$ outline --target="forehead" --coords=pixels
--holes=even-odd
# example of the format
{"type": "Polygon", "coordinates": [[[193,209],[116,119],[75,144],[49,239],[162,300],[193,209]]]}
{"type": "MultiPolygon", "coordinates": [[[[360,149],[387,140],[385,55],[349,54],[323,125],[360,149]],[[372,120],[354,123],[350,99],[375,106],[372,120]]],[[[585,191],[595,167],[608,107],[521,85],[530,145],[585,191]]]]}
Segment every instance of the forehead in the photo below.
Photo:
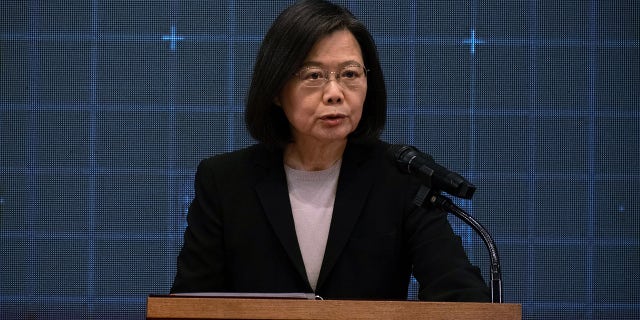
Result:
{"type": "Polygon", "coordinates": [[[342,66],[354,63],[363,64],[363,60],[361,48],[357,40],[350,31],[345,29],[335,31],[321,38],[317,41],[309,52],[305,60],[304,64],[308,66],[310,65],[321,66],[342,66]]]}

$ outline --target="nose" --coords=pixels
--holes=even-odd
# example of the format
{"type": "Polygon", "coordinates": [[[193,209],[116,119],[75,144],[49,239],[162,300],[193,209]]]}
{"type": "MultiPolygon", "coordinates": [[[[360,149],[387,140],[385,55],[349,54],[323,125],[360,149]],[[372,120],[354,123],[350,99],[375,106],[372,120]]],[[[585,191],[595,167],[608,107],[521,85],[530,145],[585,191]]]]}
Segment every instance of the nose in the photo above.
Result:
{"type": "Polygon", "coordinates": [[[344,95],[342,86],[340,85],[338,81],[328,81],[323,88],[323,99],[326,105],[330,105],[340,103],[342,103],[344,99],[344,95]]]}

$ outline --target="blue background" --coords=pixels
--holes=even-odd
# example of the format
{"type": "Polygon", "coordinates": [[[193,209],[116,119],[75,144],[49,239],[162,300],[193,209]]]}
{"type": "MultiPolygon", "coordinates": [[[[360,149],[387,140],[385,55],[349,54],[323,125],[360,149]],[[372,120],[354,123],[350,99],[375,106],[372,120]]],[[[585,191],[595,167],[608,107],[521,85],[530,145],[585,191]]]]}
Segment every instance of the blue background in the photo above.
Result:
{"type": "MultiPolygon", "coordinates": [[[[252,144],[243,124],[243,103],[259,42],[273,19],[291,1],[1,1],[0,8],[0,311],[3,318],[143,318],[147,294],[166,294],[174,277],[176,256],[181,244],[187,207],[193,195],[193,171],[201,158],[252,144]]],[[[640,317],[640,113],[640,1],[464,1],[341,1],[368,25],[378,44],[389,93],[388,123],[382,138],[388,141],[413,144],[444,165],[466,176],[479,187],[473,201],[456,201],[491,231],[501,251],[506,302],[523,303],[524,319],[631,319],[640,317]]],[[[469,255],[488,278],[488,256],[478,236],[452,216],[453,227],[462,236],[469,255]]]]}

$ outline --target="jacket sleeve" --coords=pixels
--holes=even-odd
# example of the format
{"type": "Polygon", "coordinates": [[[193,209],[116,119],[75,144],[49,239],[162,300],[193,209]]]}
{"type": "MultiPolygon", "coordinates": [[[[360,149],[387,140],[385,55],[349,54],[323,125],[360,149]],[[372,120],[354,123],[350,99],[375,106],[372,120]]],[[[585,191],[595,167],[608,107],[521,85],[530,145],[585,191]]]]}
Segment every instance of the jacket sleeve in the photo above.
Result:
{"type": "Polygon", "coordinates": [[[413,274],[420,286],[418,297],[421,300],[438,301],[490,302],[490,292],[478,268],[471,264],[464,250],[460,237],[454,233],[447,219],[447,213],[431,207],[426,208],[413,206],[413,210],[409,212],[406,222],[408,237],[409,256],[413,264],[413,274]]]}
{"type": "Polygon", "coordinates": [[[184,234],[184,243],[177,260],[177,269],[171,293],[184,292],[210,292],[225,291],[223,237],[222,218],[216,202],[216,186],[211,163],[204,159],[198,167],[195,178],[195,196],[189,208],[187,219],[188,224],[184,234]]]}

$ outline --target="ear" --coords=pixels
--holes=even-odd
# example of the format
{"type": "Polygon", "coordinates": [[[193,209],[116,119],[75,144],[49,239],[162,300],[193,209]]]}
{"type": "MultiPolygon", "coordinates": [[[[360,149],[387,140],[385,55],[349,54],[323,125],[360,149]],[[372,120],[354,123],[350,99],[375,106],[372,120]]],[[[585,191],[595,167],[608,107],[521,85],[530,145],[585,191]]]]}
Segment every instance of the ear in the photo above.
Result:
{"type": "Polygon", "coordinates": [[[273,99],[273,103],[278,106],[281,107],[282,107],[279,96],[275,96],[273,99]]]}

